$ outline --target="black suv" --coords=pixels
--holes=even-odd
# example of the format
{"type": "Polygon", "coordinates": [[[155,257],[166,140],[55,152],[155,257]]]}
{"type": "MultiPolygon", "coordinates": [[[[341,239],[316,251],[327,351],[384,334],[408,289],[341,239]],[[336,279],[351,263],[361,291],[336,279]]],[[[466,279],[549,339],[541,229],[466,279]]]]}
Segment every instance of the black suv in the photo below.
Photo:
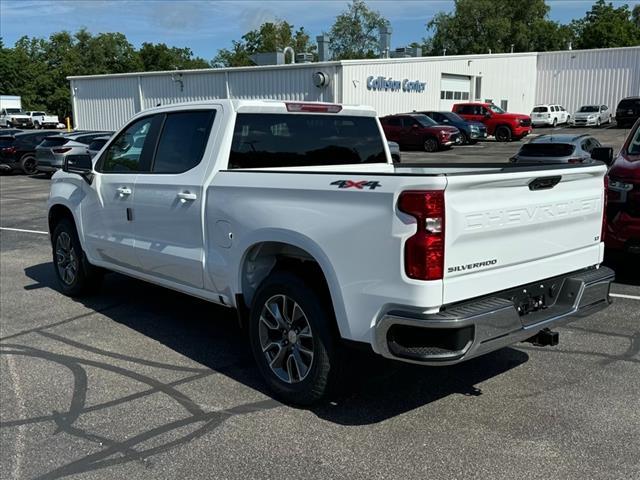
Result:
{"type": "Polygon", "coordinates": [[[616,121],[619,126],[631,126],[640,116],[640,97],[637,96],[633,97],[628,97],[621,100],[618,105],[616,111],[616,121]]]}
{"type": "Polygon", "coordinates": [[[35,154],[36,146],[42,142],[45,138],[59,133],[59,131],[51,130],[48,131],[42,130],[35,132],[28,132],[18,133],[11,135],[3,135],[0,131],[0,165],[4,165],[6,170],[20,169],[26,174],[30,175],[37,174],[35,154]]]}

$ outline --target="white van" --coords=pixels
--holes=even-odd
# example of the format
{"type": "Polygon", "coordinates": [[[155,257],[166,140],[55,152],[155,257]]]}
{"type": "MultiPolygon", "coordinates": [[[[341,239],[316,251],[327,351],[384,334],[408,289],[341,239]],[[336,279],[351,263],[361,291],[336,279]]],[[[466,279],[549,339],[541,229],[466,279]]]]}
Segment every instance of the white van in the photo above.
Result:
{"type": "Polygon", "coordinates": [[[546,104],[542,105],[535,105],[531,113],[532,126],[555,126],[559,124],[564,124],[569,123],[570,115],[563,106],[552,104],[546,104]]]}

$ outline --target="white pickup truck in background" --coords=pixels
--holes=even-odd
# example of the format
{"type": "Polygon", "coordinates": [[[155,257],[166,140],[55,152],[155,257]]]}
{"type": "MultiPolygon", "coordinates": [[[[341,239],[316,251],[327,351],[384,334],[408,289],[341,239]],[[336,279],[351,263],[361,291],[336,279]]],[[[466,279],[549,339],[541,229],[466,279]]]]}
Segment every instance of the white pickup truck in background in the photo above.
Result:
{"type": "Polygon", "coordinates": [[[58,128],[60,124],[58,117],[53,115],[48,115],[44,112],[40,111],[27,111],[23,113],[30,118],[30,126],[36,129],[43,128],[58,128]]]}
{"type": "Polygon", "coordinates": [[[105,270],[112,270],[236,309],[246,327],[259,370],[277,396],[292,403],[309,404],[323,397],[337,381],[344,358],[344,343],[357,342],[388,358],[428,365],[449,365],[528,339],[542,345],[558,342],[549,328],[608,306],[613,271],[603,266],[604,163],[532,166],[516,164],[468,165],[394,165],[375,111],[367,107],[271,101],[219,100],[161,107],[141,112],[119,131],[92,160],[83,156],[68,158],[63,170],[54,174],[48,206],[54,265],[63,293],[77,296],[97,287],[105,270]]]}

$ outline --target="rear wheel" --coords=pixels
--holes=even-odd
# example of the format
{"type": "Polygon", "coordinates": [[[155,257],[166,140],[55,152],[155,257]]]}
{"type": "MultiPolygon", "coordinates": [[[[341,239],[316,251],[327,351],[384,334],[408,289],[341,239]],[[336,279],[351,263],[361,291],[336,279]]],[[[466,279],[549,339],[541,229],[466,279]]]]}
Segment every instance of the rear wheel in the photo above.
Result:
{"type": "Polygon", "coordinates": [[[259,370],[268,385],[277,397],[288,403],[307,405],[317,402],[325,396],[337,382],[340,354],[339,345],[330,326],[335,321],[333,312],[326,300],[301,277],[293,273],[283,271],[273,273],[267,277],[257,291],[250,314],[249,335],[252,350],[259,370]]]}
{"type": "Polygon", "coordinates": [[[511,130],[506,126],[500,126],[495,130],[495,135],[496,141],[501,142],[508,142],[511,140],[512,136],[511,130]]]}
{"type": "Polygon", "coordinates": [[[555,128],[557,125],[557,118],[554,118],[552,124],[553,127],[555,128]]]}
{"type": "Polygon", "coordinates": [[[73,222],[64,217],[54,228],[52,237],[53,257],[54,269],[61,289],[64,294],[72,297],[79,296],[95,291],[100,286],[103,274],[102,270],[91,265],[88,261],[83,251],[73,222]]]}
{"type": "Polygon", "coordinates": [[[37,171],[36,165],[37,165],[35,157],[31,154],[25,154],[20,160],[20,167],[23,172],[28,175],[34,175],[37,171]]]}
{"type": "Polygon", "coordinates": [[[42,128],[39,122],[37,121],[34,122],[34,127],[35,129],[39,129],[42,128]]]}
{"type": "Polygon", "coordinates": [[[461,130],[460,133],[461,139],[461,143],[467,145],[467,144],[471,144],[471,142],[468,135],[465,132],[461,130]]]}
{"type": "Polygon", "coordinates": [[[439,143],[438,142],[435,138],[429,137],[424,142],[424,150],[427,152],[435,152],[437,151],[439,147],[439,143]]]}

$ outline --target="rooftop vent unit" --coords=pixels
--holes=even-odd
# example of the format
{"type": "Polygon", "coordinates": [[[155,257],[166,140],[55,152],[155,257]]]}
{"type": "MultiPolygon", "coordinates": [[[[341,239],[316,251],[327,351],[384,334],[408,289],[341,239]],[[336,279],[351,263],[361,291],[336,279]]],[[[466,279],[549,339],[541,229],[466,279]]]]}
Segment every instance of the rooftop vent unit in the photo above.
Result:
{"type": "Polygon", "coordinates": [[[306,53],[300,53],[296,54],[296,63],[308,63],[313,62],[313,55],[312,53],[308,53],[304,52],[306,53]]]}
{"type": "Polygon", "coordinates": [[[421,57],[422,55],[422,47],[400,47],[391,52],[391,58],[400,58],[421,57]]]}
{"type": "Polygon", "coordinates": [[[256,66],[276,65],[280,65],[285,63],[284,58],[284,52],[268,52],[266,53],[256,53],[250,56],[250,58],[256,66]]]}

